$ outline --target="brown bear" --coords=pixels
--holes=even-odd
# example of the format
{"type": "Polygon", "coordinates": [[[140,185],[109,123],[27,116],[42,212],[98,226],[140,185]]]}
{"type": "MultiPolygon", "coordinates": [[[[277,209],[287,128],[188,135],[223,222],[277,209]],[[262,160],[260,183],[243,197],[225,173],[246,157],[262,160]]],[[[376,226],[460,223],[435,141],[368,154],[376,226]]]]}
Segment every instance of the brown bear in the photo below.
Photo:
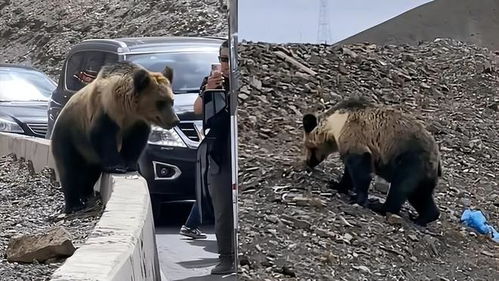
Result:
{"type": "Polygon", "coordinates": [[[162,74],[149,71],[138,65],[128,62],[121,62],[103,66],[95,79],[72,96],[59,115],[55,123],[51,140],[52,151],[65,199],[65,213],[71,213],[85,208],[86,202],[93,194],[93,187],[102,172],[109,173],[125,173],[131,171],[137,171],[138,167],[137,161],[145,147],[151,130],[151,125],[156,125],[165,129],[171,129],[179,123],[179,119],[173,108],[174,96],[171,86],[173,71],[169,69],[162,74]]]}
{"type": "Polygon", "coordinates": [[[438,219],[440,212],[433,199],[433,192],[441,175],[441,163],[439,149],[434,139],[419,121],[413,117],[393,108],[372,104],[364,98],[346,98],[324,114],[320,121],[315,114],[307,113],[303,117],[305,161],[308,168],[312,169],[319,164],[329,155],[334,152],[338,152],[345,167],[342,179],[333,187],[343,193],[347,193],[352,187],[356,194],[352,198],[352,202],[363,206],[367,206],[379,213],[384,214],[388,213],[397,214],[406,200],[415,208],[419,215],[414,221],[421,226],[438,219]],[[374,203],[368,205],[368,189],[374,173],[392,184],[384,204],[374,203]]]}

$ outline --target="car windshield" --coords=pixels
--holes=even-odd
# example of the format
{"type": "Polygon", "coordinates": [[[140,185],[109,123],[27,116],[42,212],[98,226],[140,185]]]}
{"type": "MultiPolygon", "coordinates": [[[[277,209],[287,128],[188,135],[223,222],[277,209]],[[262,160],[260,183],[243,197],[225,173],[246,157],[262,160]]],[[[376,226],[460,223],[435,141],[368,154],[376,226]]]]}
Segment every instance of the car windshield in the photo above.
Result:
{"type": "Polygon", "coordinates": [[[141,54],[129,55],[127,60],[138,64],[151,71],[162,72],[167,65],[173,69],[173,81],[172,85],[173,91],[177,94],[190,93],[199,91],[203,78],[210,73],[212,63],[218,63],[218,49],[214,49],[215,51],[192,52],[160,53],[141,54]]]}
{"type": "Polygon", "coordinates": [[[54,82],[44,74],[37,71],[27,69],[4,67],[0,68],[0,101],[48,101],[52,92],[55,90],[56,86],[54,82]]]}

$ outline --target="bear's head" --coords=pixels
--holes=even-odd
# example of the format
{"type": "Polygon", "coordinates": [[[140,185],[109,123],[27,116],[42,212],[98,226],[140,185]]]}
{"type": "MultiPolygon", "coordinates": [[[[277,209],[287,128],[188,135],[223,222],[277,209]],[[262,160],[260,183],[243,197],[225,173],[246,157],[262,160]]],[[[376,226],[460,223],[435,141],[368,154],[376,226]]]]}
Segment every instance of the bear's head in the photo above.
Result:
{"type": "Polygon", "coordinates": [[[304,132],[303,143],[304,158],[305,164],[308,169],[313,169],[328,157],[332,153],[338,151],[338,147],[334,135],[334,129],[330,130],[329,118],[324,120],[323,122],[319,122],[318,117],[314,114],[308,113],[303,115],[303,128],[304,132]]]}
{"type": "Polygon", "coordinates": [[[133,80],[134,86],[135,104],[136,102],[135,113],[147,122],[165,129],[171,129],[179,124],[180,121],[174,110],[174,96],[171,84],[173,75],[173,70],[167,67],[163,74],[158,72],[151,72],[144,69],[140,69],[134,72],[133,80]]]}

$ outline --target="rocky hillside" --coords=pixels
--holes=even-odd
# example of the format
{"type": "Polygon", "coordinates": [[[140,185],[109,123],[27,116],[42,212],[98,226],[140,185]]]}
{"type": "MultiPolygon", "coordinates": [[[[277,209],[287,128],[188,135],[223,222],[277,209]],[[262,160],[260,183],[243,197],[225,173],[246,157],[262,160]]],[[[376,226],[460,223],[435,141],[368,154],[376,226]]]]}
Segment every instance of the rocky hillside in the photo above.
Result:
{"type": "Polygon", "coordinates": [[[0,63],[10,62],[32,65],[46,72],[54,78],[58,78],[58,73],[67,52],[72,45],[85,39],[94,38],[116,38],[123,37],[177,35],[188,36],[226,36],[228,32],[228,22],[226,10],[225,1],[213,0],[187,1],[165,0],[156,1],[148,0],[135,0],[121,1],[117,0],[101,1],[71,0],[67,1],[49,0],[40,1],[18,0],[6,0],[0,3],[0,63]]]}
{"type": "Polygon", "coordinates": [[[482,0],[478,1],[464,0],[434,0],[404,13],[378,25],[370,28],[339,42],[338,45],[363,42],[417,45],[421,41],[425,41],[432,40],[437,37],[447,37],[466,42],[480,45],[491,50],[499,50],[499,38],[496,33],[499,29],[499,1],[493,0],[482,0]]]}
{"type": "MultiPolygon", "coordinates": [[[[499,152],[498,123],[499,87],[498,56],[483,49],[452,40],[437,40],[416,46],[359,44],[334,47],[303,45],[243,44],[240,49],[241,87],[239,111],[240,223],[239,248],[242,280],[498,280],[499,247],[489,239],[477,235],[458,222],[462,212],[469,207],[483,210],[492,224],[499,228],[499,152]],[[300,163],[302,134],[301,119],[304,112],[326,109],[345,96],[353,94],[362,95],[376,102],[396,106],[425,122],[436,138],[443,154],[444,174],[436,193],[436,201],[442,212],[441,219],[426,229],[419,228],[406,220],[412,208],[406,205],[401,213],[402,221],[391,224],[371,211],[346,204],[345,199],[328,188],[328,182],[339,179],[343,167],[336,156],[323,163],[312,176],[305,173],[300,163]]],[[[386,186],[378,185],[371,190],[372,195],[385,199],[386,186]]]]}

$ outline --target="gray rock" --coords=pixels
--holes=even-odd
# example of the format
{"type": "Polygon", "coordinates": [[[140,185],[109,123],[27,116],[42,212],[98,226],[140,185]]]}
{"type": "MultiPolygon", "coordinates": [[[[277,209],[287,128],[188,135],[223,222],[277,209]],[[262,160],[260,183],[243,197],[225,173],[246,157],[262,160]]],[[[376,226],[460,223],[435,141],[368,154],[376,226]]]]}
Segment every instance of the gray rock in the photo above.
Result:
{"type": "Polygon", "coordinates": [[[72,243],[72,238],[68,231],[63,227],[55,227],[50,229],[45,233],[33,235],[27,235],[11,238],[6,251],[7,259],[10,262],[33,262],[34,259],[39,262],[43,262],[49,259],[56,258],[62,258],[71,256],[74,252],[76,250],[72,243]]]}

